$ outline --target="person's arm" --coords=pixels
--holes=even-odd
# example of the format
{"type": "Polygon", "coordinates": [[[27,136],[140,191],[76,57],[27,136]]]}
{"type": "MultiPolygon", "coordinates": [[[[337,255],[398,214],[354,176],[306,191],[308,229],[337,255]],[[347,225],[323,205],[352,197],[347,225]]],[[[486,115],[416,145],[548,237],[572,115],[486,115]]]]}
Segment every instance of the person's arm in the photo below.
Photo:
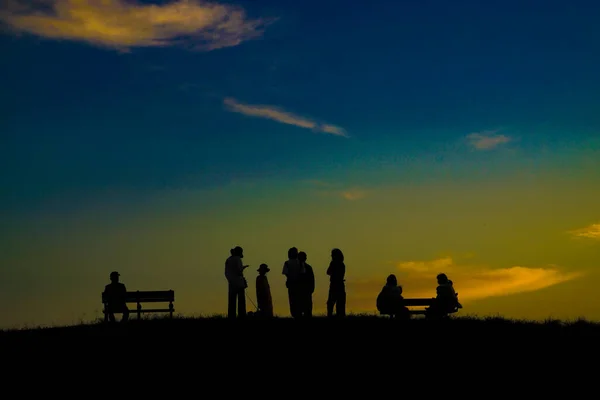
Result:
{"type": "Polygon", "coordinates": [[[333,271],[332,270],[333,262],[330,262],[329,266],[326,273],[327,273],[327,275],[331,276],[333,271]]]}
{"type": "Polygon", "coordinates": [[[287,261],[285,261],[283,266],[282,273],[283,275],[287,276],[289,272],[288,265],[287,261]]]}
{"type": "Polygon", "coordinates": [[[314,293],[315,287],[315,282],[314,271],[311,266],[308,271],[308,275],[310,291],[312,293],[314,293]]]}

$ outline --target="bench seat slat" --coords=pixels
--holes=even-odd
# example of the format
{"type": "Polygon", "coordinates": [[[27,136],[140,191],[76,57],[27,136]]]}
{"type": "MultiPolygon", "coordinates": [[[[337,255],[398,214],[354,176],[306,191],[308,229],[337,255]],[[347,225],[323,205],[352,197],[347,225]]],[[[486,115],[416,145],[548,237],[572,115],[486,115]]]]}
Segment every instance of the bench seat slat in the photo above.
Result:
{"type": "MultiPolygon", "coordinates": [[[[143,308],[139,310],[140,313],[162,312],[166,312],[175,311],[175,309],[171,310],[167,309],[143,309],[143,308]]],[[[137,309],[131,309],[129,310],[131,314],[136,314],[138,311],[137,309]]],[[[121,313],[122,312],[118,311],[114,313],[117,314],[121,313]]],[[[105,311],[103,310],[102,312],[104,313],[105,311]]]]}

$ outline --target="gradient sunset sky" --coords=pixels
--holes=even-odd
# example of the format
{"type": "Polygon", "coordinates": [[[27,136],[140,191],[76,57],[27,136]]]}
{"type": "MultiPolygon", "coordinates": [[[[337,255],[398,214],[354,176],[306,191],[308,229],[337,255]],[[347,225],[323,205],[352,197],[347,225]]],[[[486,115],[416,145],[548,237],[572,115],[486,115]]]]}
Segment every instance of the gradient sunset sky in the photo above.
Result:
{"type": "Polygon", "coordinates": [[[289,316],[282,266],[291,245],[305,251],[316,275],[315,312],[324,312],[328,286],[327,270],[331,249],[338,246],[346,255],[348,312],[375,312],[375,299],[388,274],[396,273],[407,297],[435,296],[435,274],[445,271],[454,282],[464,307],[460,314],[499,315],[511,318],[600,319],[600,32],[600,2],[591,0],[492,0],[350,1],[276,0],[213,2],[193,1],[62,0],[8,1],[1,6],[0,177],[0,328],[73,323],[101,316],[100,294],[112,270],[118,270],[129,290],[176,290],[176,311],[188,316],[226,312],[227,289],[223,266],[232,246],[243,246],[251,297],[255,302],[254,281],[259,264],[268,263],[276,315],[289,316]]]}

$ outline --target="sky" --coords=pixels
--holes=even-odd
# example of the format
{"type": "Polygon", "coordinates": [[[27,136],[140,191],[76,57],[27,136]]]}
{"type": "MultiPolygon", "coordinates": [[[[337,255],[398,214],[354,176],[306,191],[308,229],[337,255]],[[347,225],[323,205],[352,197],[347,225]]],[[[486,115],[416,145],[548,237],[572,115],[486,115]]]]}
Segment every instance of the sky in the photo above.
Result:
{"type": "Polygon", "coordinates": [[[331,248],[345,252],[348,313],[375,313],[375,299],[390,273],[396,274],[406,297],[434,297],[437,273],[448,273],[464,307],[459,314],[541,320],[548,318],[600,320],[597,288],[600,283],[600,104],[600,3],[592,0],[386,1],[248,1],[10,0],[0,5],[0,218],[0,328],[72,324],[101,317],[101,292],[115,269],[129,290],[175,290],[177,312],[187,316],[226,314],[227,296],[224,263],[234,245],[244,247],[250,298],[255,301],[254,280],[259,264],[268,263],[276,315],[290,316],[282,266],[292,245],[306,252],[316,274],[315,313],[325,312],[331,248]]]}

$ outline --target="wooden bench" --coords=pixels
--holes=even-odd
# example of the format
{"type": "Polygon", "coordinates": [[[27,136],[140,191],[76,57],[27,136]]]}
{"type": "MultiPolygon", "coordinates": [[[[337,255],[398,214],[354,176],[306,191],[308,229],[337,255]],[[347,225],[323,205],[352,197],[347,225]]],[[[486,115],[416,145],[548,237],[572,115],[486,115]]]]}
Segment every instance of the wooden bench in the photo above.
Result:
{"type": "MultiPolygon", "coordinates": [[[[169,290],[167,291],[130,291],[126,292],[125,303],[137,303],[137,307],[136,310],[130,310],[130,313],[136,313],[139,320],[142,313],[169,312],[171,319],[173,316],[174,308],[173,303],[175,299],[174,290],[169,290]],[[152,309],[143,309],[141,303],[156,303],[158,302],[168,302],[169,304],[168,308],[152,309]]],[[[108,321],[107,303],[106,294],[102,292],[102,302],[104,306],[103,312],[105,316],[105,321],[108,321]]]]}
{"type": "Polygon", "coordinates": [[[410,307],[430,307],[434,302],[436,298],[405,298],[403,302],[404,306],[409,307],[409,314],[414,315],[426,315],[427,312],[425,308],[418,309],[414,309],[410,307]]]}
{"type": "MultiPolygon", "coordinates": [[[[409,315],[423,315],[428,316],[428,310],[425,308],[431,307],[434,303],[436,299],[434,298],[404,298],[403,303],[409,310],[409,315]],[[411,309],[411,307],[425,307],[420,309],[411,309]]],[[[446,312],[446,315],[456,313],[460,308],[457,306],[452,309],[446,312]]],[[[457,295],[457,301],[458,299],[458,293],[457,295]]]]}

